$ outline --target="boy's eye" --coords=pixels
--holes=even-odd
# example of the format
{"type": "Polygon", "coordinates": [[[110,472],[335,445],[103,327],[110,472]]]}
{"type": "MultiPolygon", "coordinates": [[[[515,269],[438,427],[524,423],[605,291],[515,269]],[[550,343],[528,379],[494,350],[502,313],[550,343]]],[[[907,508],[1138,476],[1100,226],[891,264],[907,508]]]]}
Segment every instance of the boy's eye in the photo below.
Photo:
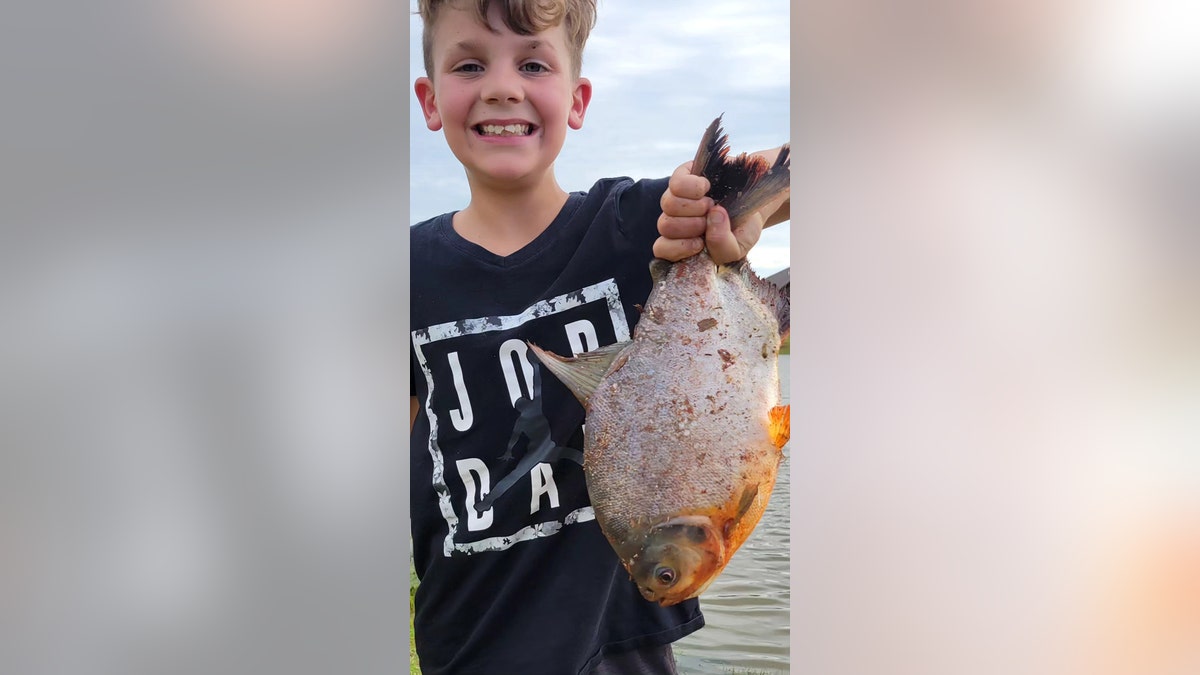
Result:
{"type": "Polygon", "coordinates": [[[549,68],[544,64],[536,62],[529,62],[521,65],[520,69],[525,72],[549,72],[549,68]]]}
{"type": "Polygon", "coordinates": [[[453,72],[467,72],[474,73],[483,71],[482,65],[475,63],[466,63],[458,66],[453,69],[453,72]]]}

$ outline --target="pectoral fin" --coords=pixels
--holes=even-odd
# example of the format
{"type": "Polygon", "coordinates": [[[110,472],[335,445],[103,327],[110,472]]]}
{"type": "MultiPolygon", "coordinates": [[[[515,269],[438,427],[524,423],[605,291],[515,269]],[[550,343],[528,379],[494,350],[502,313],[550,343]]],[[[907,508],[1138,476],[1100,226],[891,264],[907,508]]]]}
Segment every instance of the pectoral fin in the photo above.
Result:
{"type": "Polygon", "coordinates": [[[758,485],[753,485],[743,491],[739,503],[738,510],[735,517],[736,520],[740,520],[747,512],[757,496],[759,489],[758,485]]]}
{"type": "Polygon", "coordinates": [[[790,439],[790,405],[774,406],[769,412],[769,432],[773,443],[776,447],[781,449],[790,439]]]}
{"type": "Polygon", "coordinates": [[[590,397],[599,385],[600,381],[617,357],[631,343],[621,342],[610,345],[573,357],[563,357],[542,349],[531,343],[527,343],[533,352],[547,369],[566,385],[581,403],[586,407],[590,397]]]}
{"type": "Polygon", "coordinates": [[[742,491],[736,513],[733,518],[726,522],[724,528],[724,536],[728,539],[731,535],[733,531],[741,521],[754,503],[759,491],[759,485],[751,485],[742,491]]]}

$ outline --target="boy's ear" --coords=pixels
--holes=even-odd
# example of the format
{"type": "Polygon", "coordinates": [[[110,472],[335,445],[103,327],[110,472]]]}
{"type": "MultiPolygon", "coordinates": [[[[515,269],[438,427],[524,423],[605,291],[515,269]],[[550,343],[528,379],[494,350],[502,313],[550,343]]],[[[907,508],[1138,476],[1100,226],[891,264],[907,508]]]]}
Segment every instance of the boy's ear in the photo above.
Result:
{"type": "Polygon", "coordinates": [[[569,127],[576,130],[582,128],[586,111],[592,95],[592,86],[589,80],[581,77],[577,80],[573,94],[573,101],[568,120],[569,127]]]}
{"type": "Polygon", "coordinates": [[[431,80],[427,77],[420,77],[415,81],[414,89],[426,121],[427,128],[433,131],[439,131],[442,127],[442,123],[437,108],[433,84],[431,80]]]}

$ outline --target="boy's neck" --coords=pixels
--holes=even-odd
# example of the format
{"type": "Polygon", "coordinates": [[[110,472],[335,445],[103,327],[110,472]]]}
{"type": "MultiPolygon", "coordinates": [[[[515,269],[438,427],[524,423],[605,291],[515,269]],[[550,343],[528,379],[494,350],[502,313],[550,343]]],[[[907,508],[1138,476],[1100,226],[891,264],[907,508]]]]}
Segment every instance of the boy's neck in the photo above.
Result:
{"type": "Polygon", "coordinates": [[[497,255],[506,256],[516,252],[536,239],[558,215],[568,199],[568,194],[560,188],[551,172],[534,187],[501,188],[477,184],[471,180],[471,203],[453,216],[453,227],[459,235],[497,255]]]}

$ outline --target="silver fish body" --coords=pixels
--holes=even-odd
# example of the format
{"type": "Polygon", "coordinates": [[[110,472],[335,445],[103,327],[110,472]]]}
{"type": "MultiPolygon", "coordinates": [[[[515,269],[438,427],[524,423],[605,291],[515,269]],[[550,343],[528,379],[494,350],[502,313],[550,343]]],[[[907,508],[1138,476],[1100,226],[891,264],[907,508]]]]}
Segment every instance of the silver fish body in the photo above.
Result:
{"type": "MultiPolygon", "coordinates": [[[[650,266],[654,285],[631,341],[572,358],[563,358],[530,345],[543,364],[577,395],[586,407],[584,467],[589,493],[599,526],[646,599],[669,605],[698,595],[713,581],[757,524],[768,503],[789,431],[789,407],[781,405],[777,355],[789,325],[788,293],[757,277],[745,261],[717,266],[705,252],[675,264],[657,260],[650,266]]],[[[778,195],[778,187],[765,196],[750,183],[736,198],[768,200],[778,195]]],[[[700,149],[724,147],[715,121],[700,149]]],[[[786,165],[786,156],[773,167],[758,167],[761,176],[786,165]]],[[[722,150],[717,167],[727,166],[722,150]]]]}

